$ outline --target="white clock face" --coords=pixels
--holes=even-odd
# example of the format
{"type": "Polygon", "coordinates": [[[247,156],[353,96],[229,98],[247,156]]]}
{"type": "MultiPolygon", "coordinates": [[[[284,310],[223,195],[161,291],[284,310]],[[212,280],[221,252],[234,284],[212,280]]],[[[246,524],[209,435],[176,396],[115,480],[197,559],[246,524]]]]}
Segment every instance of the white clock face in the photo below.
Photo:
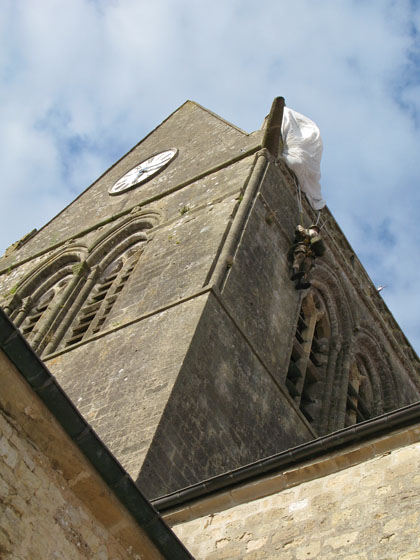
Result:
{"type": "Polygon", "coordinates": [[[163,168],[167,166],[177,153],[178,149],[169,149],[155,155],[140,163],[120,178],[108,191],[110,195],[116,195],[124,192],[139,185],[158,173],[163,168]]]}

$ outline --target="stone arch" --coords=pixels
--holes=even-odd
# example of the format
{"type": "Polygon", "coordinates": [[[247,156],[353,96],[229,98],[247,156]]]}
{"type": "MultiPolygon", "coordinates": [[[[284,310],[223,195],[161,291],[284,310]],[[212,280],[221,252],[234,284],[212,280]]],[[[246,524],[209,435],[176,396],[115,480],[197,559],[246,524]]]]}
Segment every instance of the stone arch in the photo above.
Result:
{"type": "Polygon", "coordinates": [[[325,381],[328,360],[331,331],[329,318],[324,300],[316,288],[312,288],[302,299],[287,373],[285,383],[287,390],[302,414],[317,432],[318,428],[323,392],[322,387],[325,381]]]}
{"type": "Polygon", "coordinates": [[[325,303],[331,326],[331,335],[328,358],[328,365],[323,390],[323,403],[317,428],[319,433],[328,433],[350,424],[349,417],[358,422],[380,414],[397,406],[396,397],[395,382],[388,356],[377,337],[373,337],[366,326],[360,325],[351,304],[353,292],[351,285],[344,279],[339,278],[326,258],[316,264],[311,275],[312,291],[318,291],[325,303]],[[357,391],[365,392],[365,397],[360,395],[360,402],[368,401],[357,408],[357,391]],[[353,407],[354,415],[349,409],[353,407]]]}
{"type": "Polygon", "coordinates": [[[89,272],[85,285],[78,295],[71,312],[62,326],[54,347],[49,348],[50,352],[54,351],[59,343],[62,348],[67,348],[86,340],[105,328],[112,309],[120,293],[123,289],[135,267],[150,236],[147,232],[159,223],[159,213],[152,211],[141,211],[126,218],[99,236],[89,249],[89,254],[86,260],[86,267],[89,272]]]}
{"type": "Polygon", "coordinates": [[[324,302],[330,326],[330,336],[328,356],[328,362],[322,388],[322,403],[319,420],[317,425],[318,433],[326,433],[341,427],[343,412],[346,402],[346,396],[347,380],[350,361],[350,352],[353,329],[355,319],[350,304],[351,300],[349,287],[340,279],[333,268],[326,259],[318,261],[311,274],[312,290],[317,291],[324,302]]]}
{"type": "Polygon", "coordinates": [[[103,269],[116,258],[116,256],[128,249],[132,245],[137,242],[148,241],[151,237],[145,233],[160,223],[160,213],[156,211],[140,211],[138,213],[132,214],[98,237],[89,248],[89,255],[86,261],[90,267],[100,264],[103,269]]]}
{"type": "Polygon", "coordinates": [[[317,260],[311,274],[311,288],[303,294],[292,353],[286,380],[290,394],[318,434],[327,433],[342,426],[346,403],[348,374],[353,327],[355,320],[351,305],[351,287],[339,277],[333,265],[326,258],[317,260]],[[308,416],[303,409],[302,397],[309,401],[312,412],[308,416]],[[298,379],[300,374],[303,378],[290,388],[292,378],[298,379]],[[299,329],[307,328],[299,341],[299,329]],[[307,370],[310,374],[310,386],[306,380],[307,370]],[[310,357],[314,355],[315,361],[310,357]]]}
{"type": "Polygon", "coordinates": [[[363,361],[365,369],[374,390],[374,401],[372,404],[371,416],[376,416],[385,412],[385,411],[394,409],[398,407],[396,384],[392,371],[392,366],[389,361],[388,354],[377,337],[373,337],[367,327],[361,325],[355,329],[355,334],[353,340],[352,350],[353,362],[363,361]]]}
{"type": "Polygon", "coordinates": [[[7,307],[8,314],[15,324],[19,328],[33,348],[40,354],[48,341],[48,337],[52,327],[58,323],[66,311],[66,303],[69,299],[71,294],[78,286],[81,280],[78,273],[85,254],[86,249],[80,245],[69,245],[53,255],[36,267],[18,284],[16,292],[7,307]]]}

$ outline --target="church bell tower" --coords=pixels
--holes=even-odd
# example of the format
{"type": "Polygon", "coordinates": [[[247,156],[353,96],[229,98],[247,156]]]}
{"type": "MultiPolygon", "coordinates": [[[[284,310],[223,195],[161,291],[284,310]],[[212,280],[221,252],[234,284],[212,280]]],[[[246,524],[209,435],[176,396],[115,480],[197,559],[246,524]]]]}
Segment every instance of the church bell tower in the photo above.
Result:
{"type": "MultiPolygon", "coordinates": [[[[327,253],[314,261],[309,289],[295,290],[288,255],[300,217],[294,176],[281,157],[281,126],[283,99],[278,97],[262,129],[248,134],[192,101],[187,101],[42,229],[0,259],[3,307],[107,446],[150,500],[269,456],[312,439],[420,399],[420,363],[328,209],[321,210],[322,235],[327,253]]],[[[317,218],[310,205],[303,199],[302,214],[307,227],[317,218]]]]}

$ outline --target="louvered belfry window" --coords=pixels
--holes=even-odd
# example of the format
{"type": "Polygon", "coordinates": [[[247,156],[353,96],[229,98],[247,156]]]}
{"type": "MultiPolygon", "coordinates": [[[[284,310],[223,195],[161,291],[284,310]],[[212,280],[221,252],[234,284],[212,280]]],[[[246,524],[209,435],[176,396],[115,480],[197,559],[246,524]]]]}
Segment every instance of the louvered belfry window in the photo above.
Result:
{"type": "Polygon", "coordinates": [[[153,210],[144,211],[136,206],[127,217],[105,229],[100,227],[91,245],[84,241],[74,240],[65,243],[57,252],[46,257],[45,261],[38,264],[17,284],[7,297],[4,309],[14,323],[21,331],[38,355],[50,356],[63,351],[89,339],[98,333],[117,324],[112,322],[117,313],[124,322],[123,309],[116,309],[115,305],[131,276],[145,246],[150,239],[147,231],[152,229],[159,223],[160,213],[153,210]]]}
{"type": "Polygon", "coordinates": [[[50,290],[32,309],[28,314],[26,318],[21,327],[21,331],[24,336],[29,340],[30,336],[36,328],[37,325],[53,299],[54,295],[54,290],[50,290]]]}
{"type": "Polygon", "coordinates": [[[67,274],[50,287],[46,288],[44,292],[38,293],[33,297],[29,297],[24,301],[23,308],[17,309],[12,318],[19,328],[22,333],[31,345],[37,350],[40,345],[40,341],[42,338],[42,330],[44,330],[45,322],[50,319],[49,315],[54,311],[57,301],[65,290],[71,278],[71,274],[67,274]],[[19,322],[19,313],[23,317],[19,322]]]}
{"type": "Polygon", "coordinates": [[[141,254],[141,249],[132,249],[129,256],[125,255],[120,257],[112,263],[101,273],[97,282],[80,310],[74,323],[71,329],[70,337],[65,341],[65,346],[71,346],[80,342],[94,335],[103,329],[105,323],[119,295],[124,288],[141,254]]]}
{"type": "Polygon", "coordinates": [[[368,367],[364,360],[361,356],[357,356],[350,368],[346,407],[345,425],[348,426],[364,421],[372,417],[373,391],[368,371],[368,367]]]}
{"type": "Polygon", "coordinates": [[[294,339],[285,385],[291,397],[310,424],[315,424],[320,410],[320,386],[325,374],[326,363],[328,359],[329,343],[329,327],[327,313],[322,302],[311,293],[304,298],[301,307],[294,339]]]}

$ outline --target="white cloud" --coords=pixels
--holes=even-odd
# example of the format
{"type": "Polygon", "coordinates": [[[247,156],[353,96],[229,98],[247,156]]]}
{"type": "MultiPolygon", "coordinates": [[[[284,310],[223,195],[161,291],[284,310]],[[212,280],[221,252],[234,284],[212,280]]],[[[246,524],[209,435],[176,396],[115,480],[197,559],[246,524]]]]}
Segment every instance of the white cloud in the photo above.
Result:
{"type": "Polygon", "coordinates": [[[408,301],[419,301],[416,278],[409,270],[419,257],[419,230],[417,226],[420,168],[420,124],[418,35],[420,24],[420,8],[409,0],[393,1],[298,0],[226,1],[160,0],[89,0],[24,2],[13,0],[3,2],[0,24],[0,119],[4,146],[0,152],[2,204],[0,218],[3,224],[0,245],[5,247],[32,228],[41,226],[187,98],[192,98],[246,130],[258,129],[275,96],[284,94],[287,104],[318,122],[324,139],[323,184],[326,200],[375,281],[389,285],[383,295],[415,344],[420,348],[420,322],[408,301]]]}

